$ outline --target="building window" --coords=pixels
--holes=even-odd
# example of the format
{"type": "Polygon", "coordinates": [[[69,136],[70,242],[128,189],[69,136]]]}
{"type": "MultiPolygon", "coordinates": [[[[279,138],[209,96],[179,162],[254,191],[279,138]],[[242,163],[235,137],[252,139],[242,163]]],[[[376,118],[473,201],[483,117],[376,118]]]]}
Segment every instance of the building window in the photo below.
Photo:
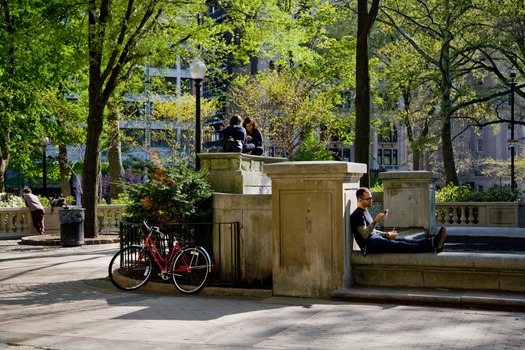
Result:
{"type": "Polygon", "coordinates": [[[379,149],[378,152],[377,157],[377,161],[379,165],[390,166],[397,166],[398,164],[398,150],[396,149],[379,149]]]}
{"type": "Polygon", "coordinates": [[[477,152],[482,152],[483,150],[483,141],[482,139],[478,139],[477,142],[477,152]]]}

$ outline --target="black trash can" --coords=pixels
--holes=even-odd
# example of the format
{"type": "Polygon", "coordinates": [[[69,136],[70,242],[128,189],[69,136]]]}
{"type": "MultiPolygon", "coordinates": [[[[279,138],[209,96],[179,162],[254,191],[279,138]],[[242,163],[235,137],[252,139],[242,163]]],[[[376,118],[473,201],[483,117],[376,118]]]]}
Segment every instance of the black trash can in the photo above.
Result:
{"type": "Polygon", "coordinates": [[[64,207],[59,210],[60,229],[60,233],[61,246],[66,247],[79,246],[84,244],[84,227],[85,209],[78,207],[64,207]]]}

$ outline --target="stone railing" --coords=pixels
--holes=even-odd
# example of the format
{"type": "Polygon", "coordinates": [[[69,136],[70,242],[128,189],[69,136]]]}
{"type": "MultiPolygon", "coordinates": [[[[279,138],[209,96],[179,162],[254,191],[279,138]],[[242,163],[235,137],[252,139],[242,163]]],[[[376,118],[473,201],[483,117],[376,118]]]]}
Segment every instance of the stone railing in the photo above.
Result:
{"type": "MultiPolygon", "coordinates": [[[[20,207],[16,208],[0,208],[0,238],[4,235],[14,235],[18,236],[29,235],[36,235],[37,233],[33,226],[29,209],[25,207],[20,207]]],[[[121,219],[126,205],[100,205],[96,207],[99,220],[99,232],[105,234],[118,233],[121,219]]],[[[51,234],[60,233],[59,208],[45,207],[45,221],[46,233],[51,234]]]]}
{"type": "Polygon", "coordinates": [[[36,232],[36,231],[32,226],[31,216],[28,208],[18,208],[0,208],[0,235],[4,233],[23,233],[32,234],[36,232]]]}
{"type": "Polygon", "coordinates": [[[97,205],[97,212],[99,220],[99,233],[118,233],[120,225],[125,209],[125,205],[121,204],[116,205],[97,205]]]}
{"type": "Polygon", "coordinates": [[[459,226],[482,227],[525,227],[525,203],[511,202],[436,202],[436,225],[459,226]]]}

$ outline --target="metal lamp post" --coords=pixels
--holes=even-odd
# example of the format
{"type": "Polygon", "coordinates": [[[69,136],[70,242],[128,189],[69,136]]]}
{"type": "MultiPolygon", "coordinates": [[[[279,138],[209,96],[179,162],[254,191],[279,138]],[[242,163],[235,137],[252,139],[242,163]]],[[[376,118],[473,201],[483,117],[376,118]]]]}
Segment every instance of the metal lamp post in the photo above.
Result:
{"type": "Polygon", "coordinates": [[[201,61],[200,57],[197,56],[190,65],[190,72],[191,76],[195,83],[196,101],[196,116],[195,139],[195,158],[196,170],[200,170],[200,160],[197,154],[201,153],[201,108],[200,104],[201,94],[201,83],[204,78],[206,74],[206,68],[205,64],[201,61]]]}
{"type": "Polygon", "coordinates": [[[46,150],[47,146],[49,143],[49,139],[48,137],[44,137],[41,139],[42,153],[43,174],[43,177],[42,196],[46,196],[47,194],[47,169],[46,154],[46,150]]]}
{"type": "Polygon", "coordinates": [[[509,84],[511,88],[511,97],[510,101],[511,107],[511,137],[510,141],[511,155],[511,187],[513,190],[516,189],[515,172],[515,165],[514,161],[515,155],[515,145],[516,145],[514,129],[514,98],[516,82],[515,79],[516,75],[516,71],[512,70],[514,71],[510,71],[510,75],[511,81],[509,84]]]}

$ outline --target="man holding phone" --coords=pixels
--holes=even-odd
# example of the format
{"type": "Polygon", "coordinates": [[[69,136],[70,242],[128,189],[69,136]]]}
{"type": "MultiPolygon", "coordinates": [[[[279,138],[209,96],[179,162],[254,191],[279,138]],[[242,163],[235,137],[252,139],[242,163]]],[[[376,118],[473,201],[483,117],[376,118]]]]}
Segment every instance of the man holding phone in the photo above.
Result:
{"type": "Polygon", "coordinates": [[[395,228],[391,231],[387,232],[376,230],[375,227],[377,223],[385,219],[388,215],[388,209],[378,215],[373,219],[368,210],[372,205],[373,200],[371,191],[367,188],[363,187],[356,191],[358,206],[355,211],[351,214],[351,230],[357,243],[364,255],[368,254],[389,253],[409,253],[442,252],[446,237],[446,228],[442,226],[436,236],[417,239],[397,238],[398,234],[395,228]]]}

